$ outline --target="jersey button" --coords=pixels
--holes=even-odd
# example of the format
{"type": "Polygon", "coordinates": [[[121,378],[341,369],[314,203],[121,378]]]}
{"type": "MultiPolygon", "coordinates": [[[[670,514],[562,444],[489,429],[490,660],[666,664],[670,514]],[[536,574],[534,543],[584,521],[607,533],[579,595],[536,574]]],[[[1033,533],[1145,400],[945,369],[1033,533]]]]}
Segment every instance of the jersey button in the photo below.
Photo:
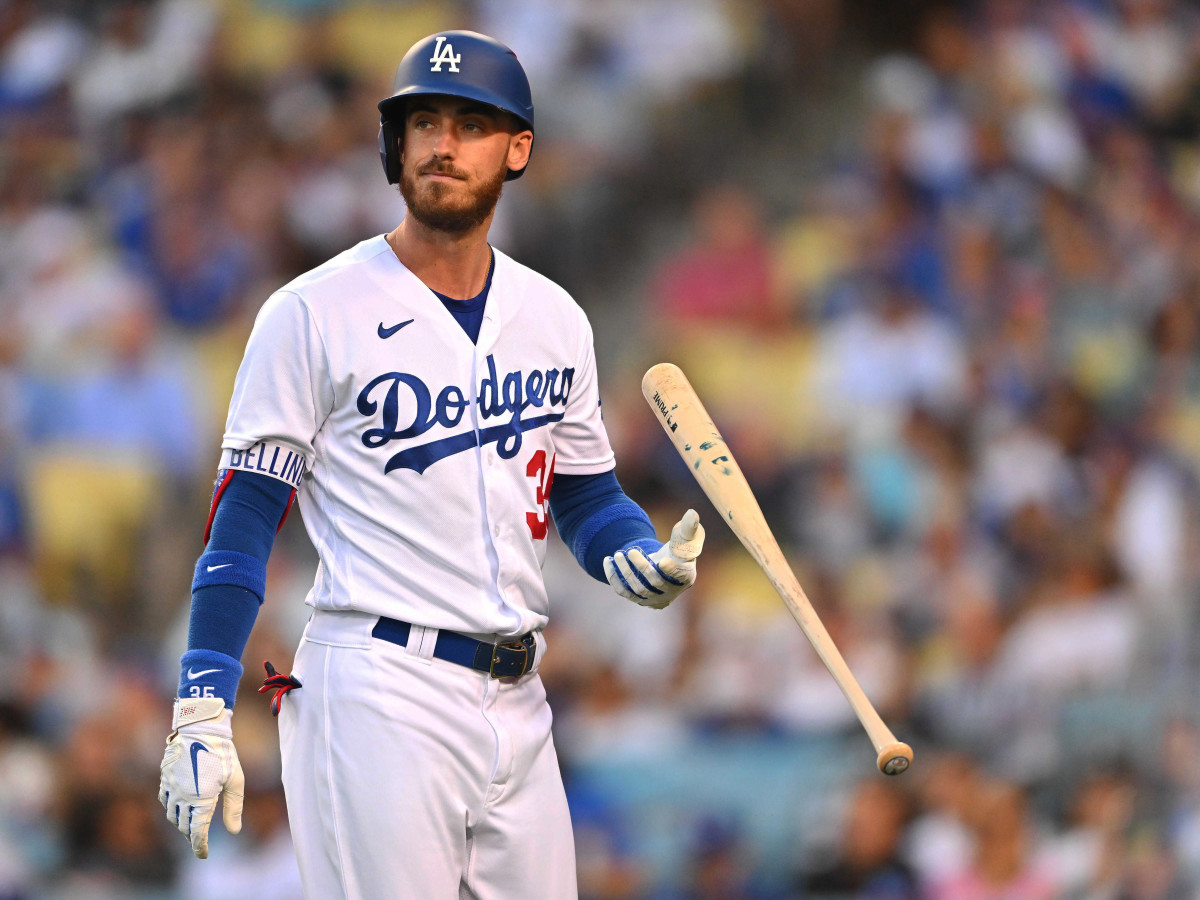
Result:
{"type": "Polygon", "coordinates": [[[487,461],[489,465],[494,465],[495,459],[494,453],[490,450],[487,455],[487,461]]]}
{"type": "Polygon", "coordinates": [[[493,529],[493,533],[495,537],[499,537],[501,533],[501,527],[497,524],[493,529]]]}

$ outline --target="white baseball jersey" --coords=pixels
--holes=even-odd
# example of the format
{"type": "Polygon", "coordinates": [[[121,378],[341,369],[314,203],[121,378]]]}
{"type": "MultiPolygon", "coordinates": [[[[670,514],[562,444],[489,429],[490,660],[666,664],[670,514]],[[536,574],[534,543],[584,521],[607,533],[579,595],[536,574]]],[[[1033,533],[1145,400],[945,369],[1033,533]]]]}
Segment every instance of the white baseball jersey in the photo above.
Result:
{"type": "Polygon", "coordinates": [[[613,454],[601,419],[591,328],[582,310],[562,288],[497,251],[481,328],[475,345],[435,295],[399,261],[382,235],[359,244],[273,293],[259,313],[238,373],[222,446],[222,468],[260,472],[296,486],[305,524],[321,562],[307,603],[319,609],[364,611],[426,626],[475,634],[517,635],[546,625],[548,603],[541,575],[549,518],[547,498],[553,473],[594,474],[614,468],[613,454]]]}

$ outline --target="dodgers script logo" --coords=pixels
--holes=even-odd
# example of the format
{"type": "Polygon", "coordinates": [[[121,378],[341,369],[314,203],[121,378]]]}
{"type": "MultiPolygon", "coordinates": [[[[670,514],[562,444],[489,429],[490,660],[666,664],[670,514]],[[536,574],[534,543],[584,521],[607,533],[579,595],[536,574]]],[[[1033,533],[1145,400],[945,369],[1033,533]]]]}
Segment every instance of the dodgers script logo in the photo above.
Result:
{"type": "Polygon", "coordinates": [[[431,65],[430,72],[441,72],[442,63],[448,64],[448,71],[455,73],[459,72],[458,64],[461,60],[461,54],[454,54],[452,44],[448,43],[443,35],[435,38],[435,46],[433,54],[429,61],[431,65]]]}
{"type": "MultiPolygon", "coordinates": [[[[480,416],[485,420],[509,414],[510,418],[502,423],[408,447],[393,455],[384,466],[385,473],[401,468],[410,469],[420,474],[437,461],[472,448],[495,442],[501,459],[510,459],[520,451],[524,433],[561,420],[565,414],[559,411],[522,419],[521,414],[528,408],[566,407],[574,377],[574,368],[533,370],[527,376],[519,370],[498,377],[493,356],[487,356],[488,373],[481,382],[477,400],[480,416]]],[[[366,447],[375,449],[392,441],[420,437],[436,425],[451,429],[459,424],[471,403],[460,386],[448,385],[435,398],[423,380],[409,373],[389,372],[375,378],[358,394],[357,409],[362,415],[373,418],[381,406],[372,396],[383,384],[382,425],[364,430],[361,440],[366,447]],[[399,410],[402,389],[410,393],[416,408],[411,422],[400,429],[399,410]]]]}

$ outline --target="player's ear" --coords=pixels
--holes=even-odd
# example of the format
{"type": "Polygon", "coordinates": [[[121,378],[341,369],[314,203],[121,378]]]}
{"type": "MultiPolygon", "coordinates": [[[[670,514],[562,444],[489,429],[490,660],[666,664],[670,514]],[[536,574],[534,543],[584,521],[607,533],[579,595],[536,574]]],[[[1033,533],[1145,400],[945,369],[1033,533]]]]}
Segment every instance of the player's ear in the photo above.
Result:
{"type": "Polygon", "coordinates": [[[525,168],[530,158],[533,135],[530,130],[523,130],[511,136],[507,161],[507,168],[511,171],[519,172],[525,168]]]}

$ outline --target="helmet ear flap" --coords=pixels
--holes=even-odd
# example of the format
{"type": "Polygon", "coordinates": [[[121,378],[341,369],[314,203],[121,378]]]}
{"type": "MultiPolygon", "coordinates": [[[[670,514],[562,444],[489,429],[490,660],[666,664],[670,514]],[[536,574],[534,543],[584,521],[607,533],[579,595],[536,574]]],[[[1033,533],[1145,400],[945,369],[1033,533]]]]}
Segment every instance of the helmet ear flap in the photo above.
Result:
{"type": "Polygon", "coordinates": [[[382,165],[389,184],[396,184],[400,182],[402,167],[398,142],[399,134],[394,122],[384,117],[381,121],[378,137],[379,152],[382,165]]]}

